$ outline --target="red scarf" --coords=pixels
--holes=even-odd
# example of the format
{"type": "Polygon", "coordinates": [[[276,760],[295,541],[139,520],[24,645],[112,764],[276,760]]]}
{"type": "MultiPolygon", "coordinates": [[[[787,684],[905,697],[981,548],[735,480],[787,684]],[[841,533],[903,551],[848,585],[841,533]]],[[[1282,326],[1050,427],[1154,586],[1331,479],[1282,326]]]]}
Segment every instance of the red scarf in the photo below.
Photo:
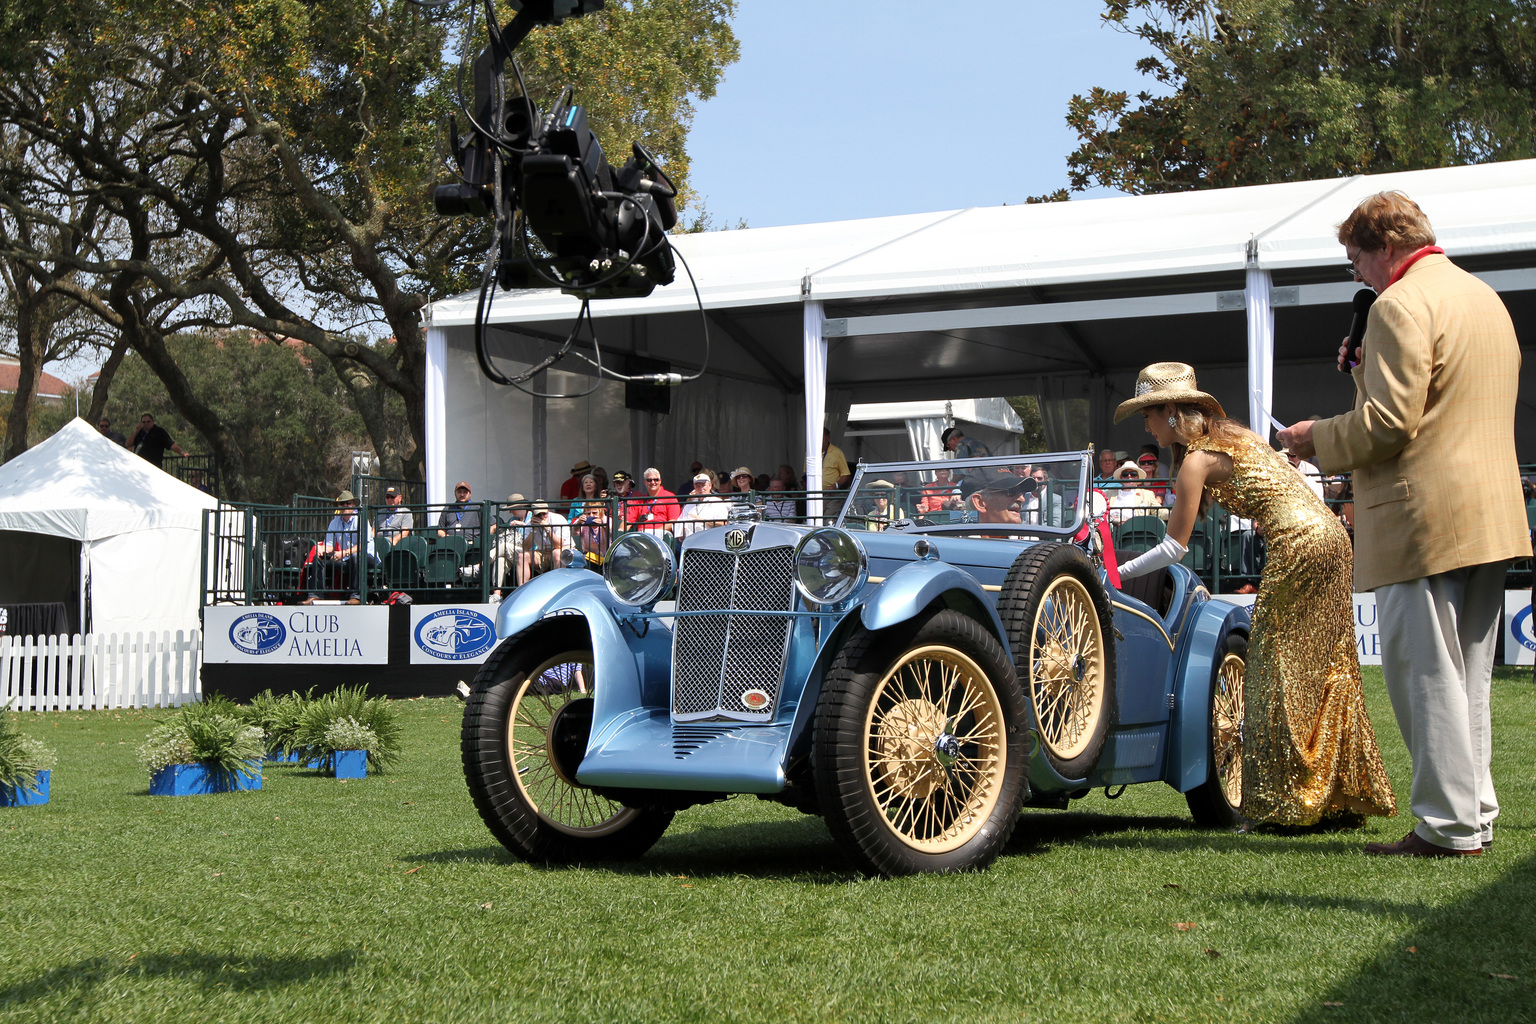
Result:
{"type": "Polygon", "coordinates": [[[1387,287],[1389,288],[1399,280],[1411,266],[1423,257],[1433,254],[1444,254],[1443,248],[1433,245],[1423,247],[1414,253],[1398,268],[1389,281],[1387,287]]]}

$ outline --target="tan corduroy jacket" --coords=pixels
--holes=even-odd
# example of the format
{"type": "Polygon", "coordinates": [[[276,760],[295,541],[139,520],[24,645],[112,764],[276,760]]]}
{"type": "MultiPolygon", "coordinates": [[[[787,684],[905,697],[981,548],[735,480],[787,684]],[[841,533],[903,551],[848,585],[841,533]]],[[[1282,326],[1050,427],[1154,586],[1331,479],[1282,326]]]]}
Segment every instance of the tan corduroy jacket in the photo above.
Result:
{"type": "Polygon", "coordinates": [[[1496,292],[1440,254],[1422,257],[1380,295],[1371,308],[1362,345],[1362,363],[1352,371],[1357,389],[1353,412],[1315,423],[1314,438],[1320,468],[1331,474],[1353,469],[1356,532],[1354,566],[1355,589],[1363,591],[1468,566],[1531,555],[1531,546],[1514,442],[1514,419],[1521,357],[1511,318],[1496,292]]]}

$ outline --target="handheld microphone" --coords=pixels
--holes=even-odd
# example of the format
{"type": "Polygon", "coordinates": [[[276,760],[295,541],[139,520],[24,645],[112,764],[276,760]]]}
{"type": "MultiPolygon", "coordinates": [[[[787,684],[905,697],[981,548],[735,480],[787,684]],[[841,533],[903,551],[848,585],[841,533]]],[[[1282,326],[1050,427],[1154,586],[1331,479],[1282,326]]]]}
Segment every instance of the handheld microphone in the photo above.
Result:
{"type": "Polygon", "coordinates": [[[1378,295],[1373,289],[1365,288],[1357,291],[1352,300],[1353,313],[1344,363],[1340,368],[1341,372],[1349,372],[1356,364],[1352,357],[1352,353],[1360,344],[1366,327],[1369,309],[1378,295]]]}

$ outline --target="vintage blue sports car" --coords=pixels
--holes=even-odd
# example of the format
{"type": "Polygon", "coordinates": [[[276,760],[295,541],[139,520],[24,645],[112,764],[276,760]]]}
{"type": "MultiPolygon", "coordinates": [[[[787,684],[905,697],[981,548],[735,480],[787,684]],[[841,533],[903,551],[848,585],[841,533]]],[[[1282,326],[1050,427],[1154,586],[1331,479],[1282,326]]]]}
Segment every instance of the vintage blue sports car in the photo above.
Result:
{"type": "Polygon", "coordinates": [[[1087,452],[860,466],[833,527],[767,520],[762,507],[737,509],[726,524],[681,537],[648,531],[623,534],[612,545],[603,578],[583,569],[552,570],[519,589],[498,611],[499,646],[477,675],[463,718],[462,751],[468,784],[480,814],[500,842],[525,859],[560,861],[639,856],[659,839],[679,809],[748,793],[820,815],[860,870],[883,875],[984,868],[1008,841],[1023,806],[1064,807],[1093,788],[1162,781],[1185,794],[1196,821],[1215,826],[1240,821],[1242,692],[1250,619],[1246,608],[1212,599],[1195,575],[1180,564],[1113,588],[1106,583],[1087,452]]]}

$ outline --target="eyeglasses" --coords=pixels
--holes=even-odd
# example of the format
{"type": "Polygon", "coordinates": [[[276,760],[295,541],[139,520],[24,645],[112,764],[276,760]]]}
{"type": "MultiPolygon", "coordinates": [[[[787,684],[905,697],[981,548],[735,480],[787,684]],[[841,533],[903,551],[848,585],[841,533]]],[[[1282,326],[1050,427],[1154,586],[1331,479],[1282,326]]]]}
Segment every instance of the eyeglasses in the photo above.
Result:
{"type": "MultiPolygon", "coordinates": [[[[1358,263],[1361,258],[1366,254],[1364,250],[1360,250],[1353,257],[1349,257],[1349,262],[1346,269],[1346,273],[1351,280],[1356,280],[1361,279],[1358,263]]],[[[1347,250],[1345,255],[1349,256],[1347,250]]]]}

